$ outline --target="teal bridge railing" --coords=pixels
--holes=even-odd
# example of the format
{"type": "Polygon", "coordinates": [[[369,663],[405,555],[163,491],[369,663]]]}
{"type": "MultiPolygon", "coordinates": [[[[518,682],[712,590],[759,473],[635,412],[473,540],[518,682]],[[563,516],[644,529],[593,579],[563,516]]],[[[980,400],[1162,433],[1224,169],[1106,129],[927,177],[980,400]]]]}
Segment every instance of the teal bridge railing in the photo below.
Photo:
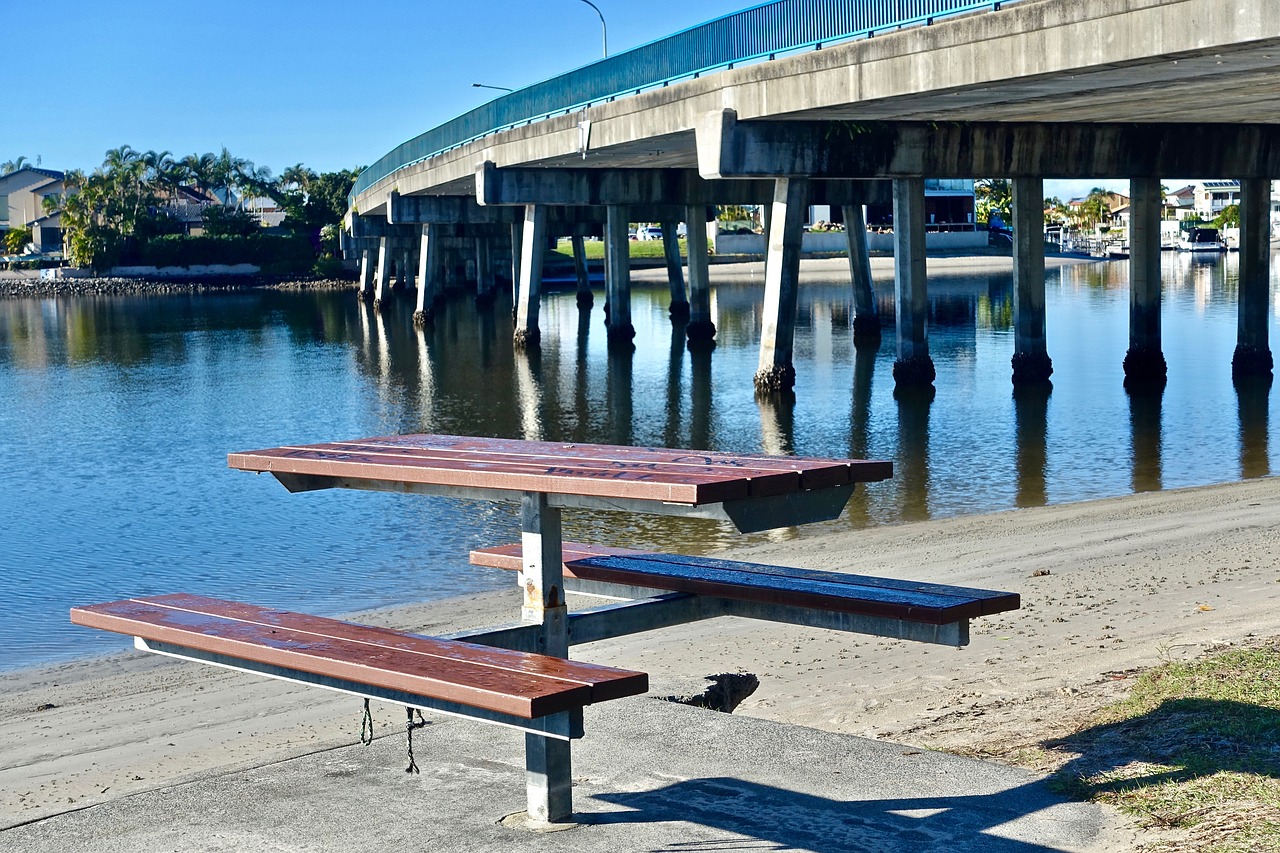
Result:
{"type": "Polygon", "coordinates": [[[808,49],[820,49],[832,43],[870,37],[886,31],[933,22],[936,18],[1000,7],[1015,0],[774,0],[682,31],[503,95],[401,144],[363,171],[354,184],[349,201],[395,171],[492,133],[498,132],[714,71],[808,49]]]}

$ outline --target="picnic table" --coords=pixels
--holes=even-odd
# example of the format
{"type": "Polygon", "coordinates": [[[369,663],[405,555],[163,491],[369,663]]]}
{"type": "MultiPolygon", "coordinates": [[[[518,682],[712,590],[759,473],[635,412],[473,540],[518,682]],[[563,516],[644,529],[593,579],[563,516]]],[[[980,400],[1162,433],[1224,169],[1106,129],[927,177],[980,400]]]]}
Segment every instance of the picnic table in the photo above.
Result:
{"type": "Polygon", "coordinates": [[[569,661],[569,646],[728,614],[951,645],[968,643],[968,619],[1018,607],[1017,594],[881,578],[565,543],[561,531],[561,511],[576,509],[720,519],[747,533],[838,518],[858,484],[889,479],[891,463],[440,435],[402,435],[230,453],[230,468],[271,474],[293,493],[336,487],[520,503],[520,542],[472,552],[473,563],[517,570],[522,596],[520,623],[441,637],[422,636],[192,595],[157,596],[72,609],[72,619],[80,624],[133,635],[142,649],[399,702],[409,708],[412,739],[412,707],[430,708],[518,728],[525,732],[528,814],[540,821],[562,821],[572,815],[570,741],[583,735],[582,706],[646,692],[647,674],[569,661]],[[568,613],[566,590],[623,599],[621,603],[568,613]]]}

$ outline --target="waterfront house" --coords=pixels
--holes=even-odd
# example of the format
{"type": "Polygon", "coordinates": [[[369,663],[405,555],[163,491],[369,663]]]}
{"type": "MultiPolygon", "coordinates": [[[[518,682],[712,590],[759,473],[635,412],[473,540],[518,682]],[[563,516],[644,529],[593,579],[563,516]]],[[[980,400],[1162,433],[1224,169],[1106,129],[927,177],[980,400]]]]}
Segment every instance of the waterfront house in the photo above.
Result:
{"type": "Polygon", "coordinates": [[[45,215],[43,199],[50,196],[61,196],[64,188],[62,172],[35,167],[26,166],[0,177],[0,234],[17,227],[30,227],[37,252],[48,253],[62,251],[62,234],[60,214],[45,215]]]}

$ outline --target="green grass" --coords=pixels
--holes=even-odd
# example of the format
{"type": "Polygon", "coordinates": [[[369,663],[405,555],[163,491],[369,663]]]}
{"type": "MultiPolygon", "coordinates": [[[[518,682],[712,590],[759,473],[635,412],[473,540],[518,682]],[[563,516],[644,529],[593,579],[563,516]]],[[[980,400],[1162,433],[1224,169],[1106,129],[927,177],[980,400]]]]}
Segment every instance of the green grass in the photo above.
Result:
{"type": "Polygon", "coordinates": [[[1280,850],[1280,647],[1266,647],[1226,651],[1197,661],[1168,663],[1140,675],[1129,697],[1100,711],[1086,729],[1043,746],[1077,755],[1053,776],[1057,789],[1074,796],[1109,804],[1138,817],[1149,826],[1180,829],[1183,840],[1162,843],[1158,849],[1221,853],[1260,853],[1280,850]]]}
{"type": "MultiPolygon", "coordinates": [[[[648,241],[629,241],[630,257],[634,259],[664,259],[664,240],[650,240],[648,241]]],[[[597,240],[589,240],[584,243],[587,261],[595,261],[602,260],[604,256],[604,242],[597,240]]],[[[571,242],[567,239],[560,239],[556,252],[572,259],[572,254],[571,242]]],[[[681,257],[687,257],[686,241],[684,238],[679,238],[679,244],[681,257]]]]}

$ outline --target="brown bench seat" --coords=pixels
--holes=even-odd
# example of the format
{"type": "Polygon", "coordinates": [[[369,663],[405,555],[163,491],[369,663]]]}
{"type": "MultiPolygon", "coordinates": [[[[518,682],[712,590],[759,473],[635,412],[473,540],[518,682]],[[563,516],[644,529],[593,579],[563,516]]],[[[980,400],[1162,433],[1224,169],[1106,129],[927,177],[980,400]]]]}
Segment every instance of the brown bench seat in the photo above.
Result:
{"type": "Polygon", "coordinates": [[[71,622],[237,661],[283,669],[384,691],[389,690],[530,720],[600,702],[646,692],[647,674],[546,656],[436,638],[195,595],[173,594],[72,608],[71,622]]]}
{"type": "MultiPolygon", "coordinates": [[[[798,608],[942,625],[1019,608],[1019,594],[939,584],[670,554],[660,554],[567,542],[563,543],[564,577],[584,581],[700,595],[783,608],[798,608]]],[[[518,571],[521,567],[521,545],[517,544],[472,550],[472,564],[518,571]]]]}

